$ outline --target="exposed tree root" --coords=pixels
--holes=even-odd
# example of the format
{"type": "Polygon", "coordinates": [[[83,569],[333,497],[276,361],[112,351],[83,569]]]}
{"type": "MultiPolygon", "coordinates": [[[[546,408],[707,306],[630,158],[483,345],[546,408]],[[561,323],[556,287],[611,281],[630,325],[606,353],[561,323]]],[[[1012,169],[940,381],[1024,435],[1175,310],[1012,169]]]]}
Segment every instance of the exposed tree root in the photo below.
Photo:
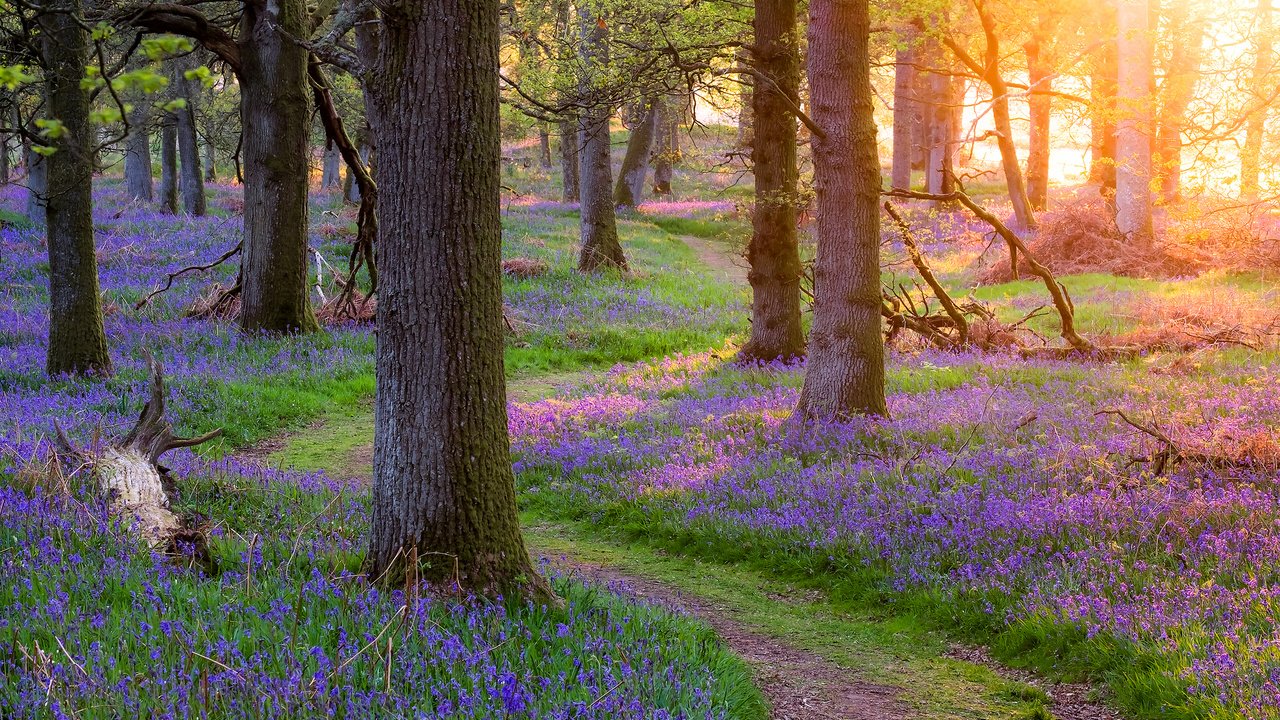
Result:
{"type": "Polygon", "coordinates": [[[207,566],[210,562],[203,533],[190,527],[171,509],[178,492],[167,469],[159,464],[160,458],[170,450],[198,445],[221,435],[221,429],[193,438],[177,437],[164,415],[165,390],[161,363],[153,358],[148,358],[151,375],[150,395],[134,428],[99,450],[76,448],[55,420],[54,426],[57,442],[56,455],[61,463],[90,472],[98,489],[110,499],[112,510],[130,523],[133,531],[151,547],[173,554],[192,554],[207,566]]]}

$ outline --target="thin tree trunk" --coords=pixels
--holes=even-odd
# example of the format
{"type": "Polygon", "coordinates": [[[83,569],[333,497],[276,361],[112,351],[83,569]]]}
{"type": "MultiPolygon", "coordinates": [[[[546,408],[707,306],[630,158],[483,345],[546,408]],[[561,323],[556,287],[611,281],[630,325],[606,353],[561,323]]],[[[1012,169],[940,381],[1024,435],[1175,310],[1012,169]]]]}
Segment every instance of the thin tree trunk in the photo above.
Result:
{"type": "Polygon", "coordinates": [[[341,187],[341,155],[335,143],[327,139],[323,156],[323,166],[321,188],[327,190],[341,187]]]}
{"type": "Polygon", "coordinates": [[[814,313],[807,368],[797,410],[799,418],[845,418],[860,413],[887,415],[881,309],[879,208],[880,174],[874,118],[869,51],[870,24],[868,0],[809,0],[808,71],[813,120],[825,132],[812,136],[815,190],[817,255],[814,265],[814,313]]]}
{"type": "Polygon", "coordinates": [[[205,182],[215,182],[217,179],[215,148],[211,138],[204,145],[205,182]]]}
{"type": "Polygon", "coordinates": [[[59,119],[66,133],[54,143],[55,152],[45,159],[49,192],[45,206],[49,268],[50,308],[47,371],[51,377],[67,373],[109,375],[112,369],[106,340],[95,253],[92,214],[93,127],[89,120],[90,100],[80,85],[87,60],[88,40],[79,0],[48,0],[37,19],[41,30],[41,50],[45,73],[47,113],[59,119]]]}
{"type": "Polygon", "coordinates": [[[1245,127],[1246,132],[1244,145],[1241,150],[1241,196],[1247,199],[1256,199],[1259,193],[1261,170],[1261,155],[1269,106],[1266,102],[1271,84],[1268,77],[1274,68],[1273,45],[1273,0],[1259,0],[1256,9],[1256,25],[1254,47],[1254,64],[1250,85],[1250,92],[1253,97],[1245,127]]]}
{"type": "Polygon", "coordinates": [[[6,134],[0,133],[0,185],[8,185],[11,181],[10,137],[6,134]]]}
{"type": "Polygon", "coordinates": [[[396,588],[419,577],[442,587],[489,596],[516,590],[547,599],[552,594],[531,563],[520,532],[509,447],[503,357],[500,196],[499,93],[493,70],[498,67],[499,7],[485,0],[448,0],[384,21],[375,64],[366,81],[373,135],[379,154],[375,177],[379,190],[380,251],[383,274],[377,314],[374,479],[368,574],[396,588]]]}
{"type": "Polygon", "coordinates": [[[678,111],[672,98],[664,98],[659,103],[658,123],[652,159],[653,170],[653,192],[655,196],[672,197],[672,181],[674,165],[680,156],[678,111]]]}
{"type": "Polygon", "coordinates": [[[195,124],[197,91],[192,86],[193,81],[185,78],[184,71],[195,67],[194,57],[189,55],[174,63],[174,84],[186,106],[175,111],[177,139],[180,162],[179,183],[184,211],[191,216],[203,216],[206,212],[206,201],[203,176],[195,124]]]}
{"type": "Polygon", "coordinates": [[[153,173],[151,154],[151,140],[149,128],[150,116],[150,104],[147,100],[139,98],[135,103],[135,110],[129,115],[130,129],[126,142],[126,150],[124,160],[124,177],[128,194],[133,200],[149,202],[153,200],[153,173]]]}
{"type": "Polygon", "coordinates": [[[1120,0],[1118,19],[1118,68],[1119,72],[1116,174],[1116,222],[1118,231],[1137,246],[1151,243],[1153,233],[1152,210],[1151,114],[1152,44],[1149,29],[1149,13],[1148,0],[1120,0]]]}
{"type": "Polygon", "coordinates": [[[955,97],[955,83],[952,77],[942,73],[929,73],[930,87],[928,110],[931,116],[927,124],[931,135],[928,142],[929,154],[926,169],[926,187],[928,192],[940,194],[950,192],[954,185],[954,159],[957,146],[956,139],[958,132],[952,107],[958,103],[955,97]]]}
{"type": "Polygon", "coordinates": [[[540,123],[538,127],[539,147],[539,158],[541,167],[545,170],[550,170],[553,165],[550,144],[550,132],[546,123],[540,123]]]}
{"type": "Polygon", "coordinates": [[[1205,21],[1201,15],[1193,15],[1186,1],[1170,4],[1170,22],[1173,39],[1171,56],[1161,91],[1162,98],[1159,125],[1157,132],[1155,169],[1160,178],[1161,198],[1164,203],[1176,203],[1180,198],[1182,132],[1187,120],[1187,109],[1194,96],[1195,88],[1200,75],[1205,27],[1205,21]]]}
{"type": "Polygon", "coordinates": [[[919,117],[919,109],[915,94],[917,72],[915,68],[916,54],[914,37],[909,35],[904,39],[905,45],[896,51],[892,139],[892,167],[891,186],[897,188],[911,189],[912,161],[915,153],[914,142],[917,135],[916,125],[919,117]]]}
{"type": "Polygon", "coordinates": [[[33,151],[29,143],[25,147],[25,163],[27,168],[25,214],[29,221],[42,225],[45,221],[45,199],[48,187],[47,172],[48,167],[44,156],[33,151]]]}
{"type": "MultiPolygon", "coordinates": [[[[601,267],[626,268],[626,260],[618,237],[614,205],[611,160],[610,123],[611,111],[609,107],[597,104],[584,110],[580,118],[579,165],[581,247],[579,259],[579,271],[591,272],[601,267]]],[[[608,25],[598,22],[587,5],[579,5],[581,56],[585,68],[581,83],[584,94],[589,94],[591,74],[608,65],[608,25]]]]}
{"type": "Polygon", "coordinates": [[[576,121],[561,121],[558,125],[560,157],[561,161],[562,189],[564,202],[575,203],[579,201],[580,190],[579,177],[579,141],[576,121]]]}
{"type": "Polygon", "coordinates": [[[1110,203],[1114,202],[1115,186],[1116,133],[1117,43],[1111,40],[1104,40],[1096,58],[1091,76],[1090,92],[1091,159],[1089,171],[1089,182],[1099,184],[1102,195],[1110,203]]]}
{"type": "Polygon", "coordinates": [[[800,67],[797,43],[797,0],[756,0],[754,22],[754,66],[760,74],[771,80],[760,84],[752,98],[756,141],[751,148],[755,182],[755,205],[752,217],[753,230],[747,254],[752,295],[751,336],[738,354],[739,360],[748,362],[795,358],[804,355],[805,343],[801,319],[800,281],[803,271],[799,256],[797,234],[797,142],[796,119],[791,107],[799,95],[800,67]]]}
{"type": "Polygon", "coordinates": [[[249,333],[313,331],[319,327],[311,308],[308,289],[308,143],[310,132],[310,93],[307,76],[308,51],[290,39],[309,35],[309,18],[305,0],[249,0],[242,11],[239,48],[241,59],[241,111],[245,181],[244,196],[244,243],[241,271],[241,328],[249,333]]]}
{"type": "Polygon", "coordinates": [[[649,166],[650,153],[655,138],[657,121],[660,110],[656,100],[650,99],[643,102],[636,115],[614,190],[614,205],[619,208],[634,208],[642,202],[649,166]]]}
{"type": "Polygon", "coordinates": [[[158,192],[158,201],[162,212],[175,215],[178,211],[178,190],[177,165],[178,161],[177,136],[177,123],[172,114],[166,114],[161,123],[161,176],[158,192]]]}
{"type": "Polygon", "coordinates": [[[1052,90],[1052,75],[1054,71],[1051,59],[1047,57],[1043,33],[1036,33],[1024,46],[1029,71],[1028,77],[1031,90],[1028,97],[1029,113],[1029,149],[1026,174],[1028,199],[1033,210],[1042,211],[1047,207],[1047,201],[1051,146],[1050,137],[1051,127],[1052,99],[1048,92],[1052,90]]]}

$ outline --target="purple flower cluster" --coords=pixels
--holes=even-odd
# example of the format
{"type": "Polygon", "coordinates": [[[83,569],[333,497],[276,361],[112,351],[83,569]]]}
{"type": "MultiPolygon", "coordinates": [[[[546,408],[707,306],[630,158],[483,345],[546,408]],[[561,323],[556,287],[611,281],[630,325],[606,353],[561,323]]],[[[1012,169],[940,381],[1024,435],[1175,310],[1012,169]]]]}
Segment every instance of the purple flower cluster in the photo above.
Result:
{"type": "Polygon", "coordinates": [[[802,368],[735,369],[706,354],[617,369],[601,382],[570,396],[513,407],[510,426],[524,491],[590,507],[622,506],[652,519],[738,543],[815,553],[850,571],[878,573],[890,592],[924,591],[985,607],[997,623],[1047,623],[1120,639],[1159,657],[1166,675],[1185,685],[1192,703],[1257,717],[1280,718],[1280,505],[1274,464],[1229,468],[1187,463],[1159,476],[1133,459],[1153,455],[1159,444],[1097,411],[1117,407],[1144,421],[1158,408],[1160,425],[1177,436],[1185,452],[1266,460],[1280,419],[1280,372],[1226,364],[1192,375],[1156,375],[1143,368],[1026,361],[1009,357],[928,353],[892,358],[888,420],[865,420],[800,428],[787,421],[797,399],[802,368]]]}

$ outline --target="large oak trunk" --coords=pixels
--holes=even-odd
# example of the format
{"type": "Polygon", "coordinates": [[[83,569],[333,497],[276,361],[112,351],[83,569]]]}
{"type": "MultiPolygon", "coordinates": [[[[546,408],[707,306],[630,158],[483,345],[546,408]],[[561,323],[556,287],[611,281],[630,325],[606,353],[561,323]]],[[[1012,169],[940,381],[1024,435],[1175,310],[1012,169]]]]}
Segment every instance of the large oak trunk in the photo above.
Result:
{"type": "Polygon", "coordinates": [[[886,414],[879,253],[880,240],[878,202],[881,181],[874,120],[868,41],[870,29],[868,0],[811,0],[809,7],[809,49],[808,72],[813,119],[823,132],[813,137],[817,254],[814,266],[814,312],[808,363],[796,413],[802,418],[845,418],[858,413],[886,414]]]}
{"type": "Polygon", "coordinates": [[[498,5],[484,0],[442,0],[430,6],[408,5],[402,14],[384,18],[374,66],[366,78],[370,121],[379,156],[374,176],[379,190],[379,261],[383,269],[377,311],[375,430],[373,506],[368,573],[395,582],[410,572],[440,586],[486,595],[516,589],[550,594],[531,564],[519,528],[509,446],[503,361],[504,327],[502,315],[498,63],[498,5]]]}
{"type": "Polygon", "coordinates": [[[307,203],[309,168],[310,102],[307,74],[308,51],[286,36],[306,37],[309,29],[305,0],[253,0],[245,3],[241,23],[241,111],[245,183],[244,192],[244,231],[240,325],[244,331],[281,333],[318,330],[308,295],[308,268],[307,203]]]}
{"type": "Polygon", "coordinates": [[[110,374],[111,368],[104,328],[94,244],[92,209],[93,136],[89,98],[80,85],[87,59],[87,38],[79,0],[51,0],[38,17],[42,35],[41,52],[45,72],[47,113],[60,120],[66,133],[54,143],[55,152],[43,160],[47,181],[44,204],[49,260],[50,311],[47,369],[49,374],[110,374]]]}
{"type": "Polygon", "coordinates": [[[800,67],[796,33],[796,0],[760,0],[756,2],[754,56],[756,70],[771,81],[759,83],[753,95],[755,143],[751,146],[755,180],[755,205],[752,217],[753,229],[747,255],[752,296],[751,335],[738,356],[743,361],[790,359],[804,354],[804,337],[801,322],[800,278],[802,274],[797,237],[797,151],[796,120],[792,108],[798,96],[800,67]]]}

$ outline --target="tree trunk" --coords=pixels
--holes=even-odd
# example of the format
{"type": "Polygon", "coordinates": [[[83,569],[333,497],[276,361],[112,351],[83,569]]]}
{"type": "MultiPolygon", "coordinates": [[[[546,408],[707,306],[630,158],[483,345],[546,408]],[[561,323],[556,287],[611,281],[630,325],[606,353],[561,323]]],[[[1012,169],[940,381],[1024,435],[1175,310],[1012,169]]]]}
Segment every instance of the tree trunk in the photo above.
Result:
{"type": "Polygon", "coordinates": [[[203,216],[206,212],[206,197],[195,123],[197,91],[192,86],[193,81],[185,78],[184,71],[195,67],[194,57],[189,55],[174,63],[173,80],[180,97],[185,100],[185,107],[175,110],[177,139],[180,162],[179,181],[184,211],[191,216],[203,216]]]}
{"type": "Polygon", "coordinates": [[[800,279],[803,273],[798,251],[797,228],[797,132],[793,104],[799,95],[800,67],[797,44],[797,0],[757,0],[754,21],[754,63],[758,72],[771,80],[760,84],[752,98],[756,142],[751,146],[755,181],[755,205],[752,217],[753,230],[747,254],[752,295],[751,336],[737,356],[741,362],[787,360],[804,355],[805,343],[801,319],[800,279]]]}
{"type": "MultiPolygon", "coordinates": [[[[580,226],[581,246],[579,260],[579,271],[591,272],[601,267],[626,268],[626,260],[618,237],[613,196],[610,131],[611,109],[596,103],[582,112],[580,120],[579,152],[580,226]]],[[[584,95],[590,95],[591,75],[608,66],[608,32],[606,23],[598,23],[588,6],[580,4],[578,8],[581,31],[580,52],[584,71],[580,83],[584,95]]]]}
{"type": "Polygon", "coordinates": [[[1136,245],[1150,245],[1153,233],[1152,210],[1151,113],[1152,45],[1149,30],[1149,9],[1147,0],[1120,0],[1118,19],[1118,107],[1116,173],[1116,222],[1119,232],[1136,245]]]}
{"type": "Polygon", "coordinates": [[[217,175],[215,157],[215,148],[211,138],[204,145],[205,182],[215,182],[217,179],[217,175]]]}
{"type": "Polygon", "coordinates": [[[657,101],[653,99],[644,101],[636,114],[614,190],[614,201],[617,208],[634,208],[642,202],[649,166],[650,152],[655,139],[657,122],[660,111],[657,101]]]}
{"type": "Polygon", "coordinates": [[[915,151],[914,142],[918,130],[916,126],[919,116],[919,108],[915,96],[917,73],[915,67],[916,55],[913,37],[909,35],[903,40],[906,44],[896,51],[892,139],[892,168],[891,187],[910,189],[912,177],[912,162],[915,151]]]}
{"type": "Polygon", "coordinates": [[[150,116],[150,102],[146,99],[138,97],[135,101],[135,109],[129,116],[130,130],[126,140],[126,150],[124,160],[124,177],[128,194],[133,200],[149,202],[153,201],[153,184],[151,151],[150,147],[151,139],[149,128],[150,116]]]}
{"type": "Polygon", "coordinates": [[[664,98],[659,103],[659,114],[657,120],[656,138],[651,162],[653,166],[653,192],[655,196],[673,197],[671,184],[674,166],[680,157],[679,134],[679,115],[672,98],[664,98]]]}
{"type": "Polygon", "coordinates": [[[509,591],[529,591],[546,598],[551,591],[534,570],[520,532],[509,447],[503,357],[504,336],[501,273],[499,94],[494,72],[498,65],[499,7],[485,0],[443,0],[430,6],[410,5],[397,17],[384,19],[374,66],[366,78],[371,124],[379,156],[375,177],[379,188],[380,262],[384,268],[377,312],[374,484],[368,575],[398,587],[408,572],[441,586],[489,596],[509,591]]]}
{"type": "Polygon", "coordinates": [[[0,185],[8,185],[11,181],[10,140],[8,134],[0,133],[0,185]]]}
{"type": "Polygon", "coordinates": [[[1117,43],[1111,40],[1104,40],[1096,58],[1091,76],[1090,93],[1091,159],[1089,171],[1089,182],[1098,184],[1103,197],[1114,203],[1116,177],[1115,170],[1116,146],[1115,124],[1117,80],[1117,65],[1116,61],[1117,43]]]}
{"type": "Polygon", "coordinates": [[[1050,138],[1051,128],[1052,99],[1048,92],[1052,90],[1053,64],[1046,51],[1044,38],[1037,33],[1024,46],[1029,72],[1028,76],[1030,89],[1028,98],[1029,112],[1029,149],[1026,174],[1028,199],[1033,210],[1042,211],[1047,207],[1047,200],[1051,146],[1050,138]]]}
{"type": "MultiPolygon", "coordinates": [[[[739,86],[739,109],[736,146],[739,150],[745,151],[751,149],[755,141],[754,122],[754,94],[756,87],[755,78],[749,73],[743,73],[738,76],[739,86]]],[[[749,61],[749,52],[743,48],[738,48],[735,53],[735,61],[738,66],[746,66],[749,61]]]]}
{"type": "Polygon", "coordinates": [[[48,187],[47,172],[48,167],[44,156],[34,152],[28,143],[24,149],[26,169],[27,167],[25,214],[29,221],[39,224],[43,224],[45,220],[45,199],[48,187]]]}
{"type": "Polygon", "coordinates": [[[547,123],[540,123],[538,127],[539,147],[539,154],[540,166],[545,170],[550,170],[553,165],[550,144],[550,132],[547,123]]]}
{"type": "Polygon", "coordinates": [[[931,134],[928,143],[929,152],[926,170],[926,187],[928,192],[941,194],[950,192],[954,187],[954,158],[958,145],[957,138],[959,130],[956,126],[956,116],[951,109],[957,104],[955,79],[943,73],[929,73],[930,87],[928,108],[930,116],[927,126],[931,134]]]}
{"type": "Polygon", "coordinates": [[[308,143],[310,132],[310,100],[307,73],[308,51],[288,37],[307,37],[310,29],[305,0],[249,0],[242,11],[239,48],[241,61],[241,114],[245,181],[244,194],[244,246],[242,254],[240,326],[246,333],[315,331],[319,327],[312,311],[308,289],[308,143]]]}
{"type": "Polygon", "coordinates": [[[887,415],[881,309],[879,208],[880,174],[874,118],[869,51],[870,24],[868,0],[809,0],[808,72],[813,120],[824,132],[812,137],[815,191],[817,256],[814,265],[814,313],[807,368],[797,410],[800,419],[846,418],[859,413],[887,415]]]}
{"type": "Polygon", "coordinates": [[[1254,65],[1249,89],[1252,96],[1245,128],[1246,132],[1245,141],[1241,151],[1241,197],[1248,199],[1257,199],[1260,190],[1261,156],[1267,117],[1270,107],[1267,101],[1270,85],[1269,76],[1274,67],[1273,48],[1273,0],[1258,0],[1256,11],[1256,23],[1254,47],[1254,65]]]}
{"type": "Polygon", "coordinates": [[[577,127],[578,123],[570,120],[557,123],[561,164],[563,202],[568,203],[578,203],[580,194],[579,175],[579,143],[577,127]]]}
{"type": "Polygon", "coordinates": [[[177,173],[178,169],[177,130],[176,118],[171,114],[166,114],[161,123],[161,176],[158,201],[162,212],[175,215],[178,211],[178,184],[177,173]]]}
{"type": "Polygon", "coordinates": [[[49,191],[44,201],[49,261],[50,310],[47,372],[51,377],[67,373],[109,375],[112,369],[105,334],[94,245],[92,209],[93,127],[89,120],[90,101],[80,84],[87,59],[88,40],[79,0],[51,0],[44,5],[38,19],[41,32],[41,51],[45,75],[47,113],[61,121],[65,134],[54,142],[55,153],[44,159],[49,191]]]}
{"type": "Polygon", "coordinates": [[[336,144],[327,139],[323,156],[323,166],[321,188],[325,190],[340,188],[342,184],[341,179],[341,156],[336,144]]]}
{"type": "Polygon", "coordinates": [[[1184,0],[1170,5],[1170,30],[1173,40],[1168,66],[1161,92],[1161,111],[1155,144],[1157,155],[1154,166],[1160,178],[1161,198],[1164,203],[1174,203],[1180,200],[1182,132],[1187,120],[1187,109],[1194,96],[1195,88],[1200,75],[1205,27],[1205,21],[1200,15],[1195,15],[1184,0]]]}

